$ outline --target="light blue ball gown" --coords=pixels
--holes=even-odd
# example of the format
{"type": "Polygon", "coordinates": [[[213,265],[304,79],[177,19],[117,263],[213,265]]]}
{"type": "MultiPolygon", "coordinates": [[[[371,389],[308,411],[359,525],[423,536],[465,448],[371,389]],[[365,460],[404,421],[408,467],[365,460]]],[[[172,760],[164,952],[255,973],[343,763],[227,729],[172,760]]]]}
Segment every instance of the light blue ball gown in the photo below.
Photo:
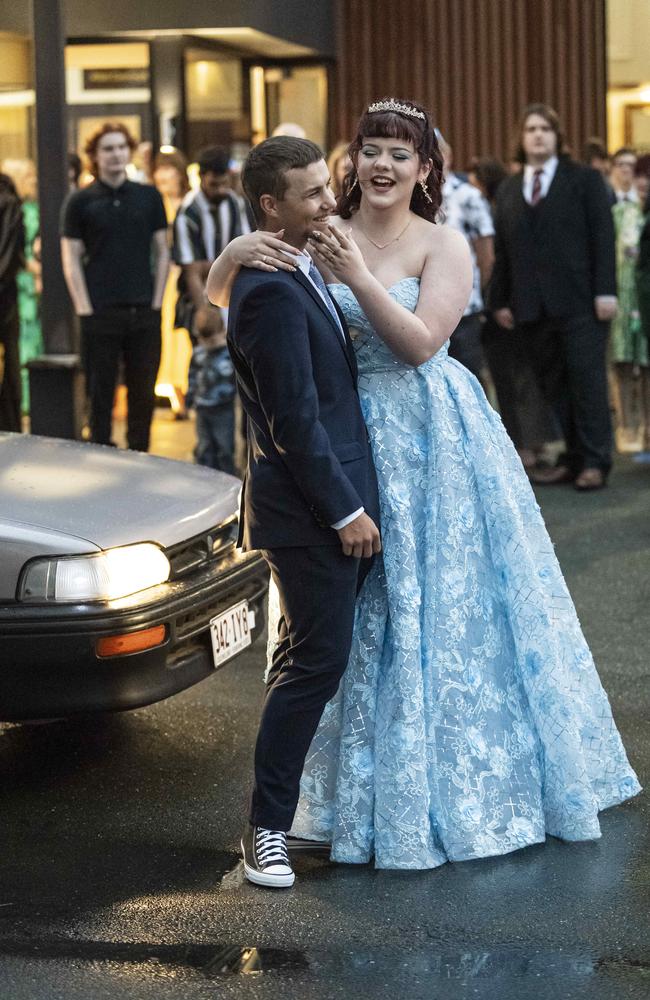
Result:
{"type": "MultiPolygon", "coordinates": [[[[544,840],[547,833],[570,841],[599,838],[598,812],[632,797],[641,788],[630,766],[533,493],[513,445],[475,378],[442,350],[417,369],[399,362],[372,329],[351,291],[343,285],[330,286],[351,326],[359,368],[359,391],[377,468],[381,507],[383,549],[359,597],[351,658],[337,696],[328,704],[307,758],[293,832],[303,837],[331,840],[334,861],[375,863],[378,868],[429,869],[442,863],[504,854],[544,840]]],[[[390,295],[409,310],[416,309],[420,279],[407,277],[390,288],[390,295]]]]}

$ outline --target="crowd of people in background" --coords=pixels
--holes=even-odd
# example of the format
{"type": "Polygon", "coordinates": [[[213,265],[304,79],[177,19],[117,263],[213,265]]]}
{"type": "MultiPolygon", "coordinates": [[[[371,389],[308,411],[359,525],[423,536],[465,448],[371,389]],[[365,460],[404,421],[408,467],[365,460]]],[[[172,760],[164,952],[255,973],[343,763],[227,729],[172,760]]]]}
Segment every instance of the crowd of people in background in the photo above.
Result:
{"type": "MultiPolygon", "coordinates": [[[[635,451],[639,461],[650,461],[650,157],[625,146],[610,155],[600,138],[587,140],[580,164],[569,156],[556,114],[544,105],[534,105],[520,123],[518,148],[509,164],[485,155],[455,166],[450,140],[437,133],[446,171],[440,222],[460,230],[470,245],[474,267],[473,293],[450,345],[450,353],[479,379],[502,419],[532,480],[541,484],[569,481],[586,490],[604,485],[611,461],[611,416],[618,451],[635,451]],[[576,215],[574,245],[560,245],[558,218],[576,215]],[[582,225],[579,206],[588,205],[588,227],[582,225]],[[612,226],[616,260],[607,260],[612,226]],[[562,438],[565,450],[558,457],[552,446],[562,438]]],[[[150,142],[137,143],[123,124],[108,122],[86,141],[83,160],[74,152],[68,158],[69,197],[62,212],[62,258],[69,291],[80,322],[80,348],[86,376],[91,440],[111,444],[114,397],[120,380],[128,392],[127,444],[145,452],[149,446],[156,380],[172,381],[171,368],[185,370],[178,416],[194,411],[197,431],[196,461],[217,469],[237,471],[234,374],[225,343],[225,316],[205,299],[205,282],[211,263],[231,239],[255,227],[230,150],[215,146],[199,151],[190,165],[181,150],[155,152],[150,142]]],[[[0,429],[19,431],[29,410],[28,362],[44,351],[39,306],[41,286],[37,170],[29,159],[3,161],[0,184],[0,429]]],[[[346,141],[334,145],[327,160],[334,194],[339,197],[351,165],[346,141]]],[[[274,134],[305,134],[298,124],[282,123],[274,134]]]]}

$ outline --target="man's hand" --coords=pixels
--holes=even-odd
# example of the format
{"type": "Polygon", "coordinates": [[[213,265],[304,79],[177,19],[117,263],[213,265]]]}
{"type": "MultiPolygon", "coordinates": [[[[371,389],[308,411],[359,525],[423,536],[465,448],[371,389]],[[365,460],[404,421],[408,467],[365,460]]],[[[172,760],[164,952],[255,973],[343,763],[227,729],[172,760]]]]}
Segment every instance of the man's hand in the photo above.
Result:
{"type": "Polygon", "coordinates": [[[368,558],[381,551],[381,540],[379,530],[371,518],[364,512],[351,522],[337,532],[340,538],[344,555],[359,558],[368,558]]]}
{"type": "Polygon", "coordinates": [[[597,296],[594,300],[594,308],[598,321],[608,322],[612,320],[616,317],[618,310],[618,304],[616,296],[597,296]]]}
{"type": "Polygon", "coordinates": [[[514,329],[514,319],[512,311],[506,307],[494,311],[494,318],[500,327],[511,330],[514,329]]]}

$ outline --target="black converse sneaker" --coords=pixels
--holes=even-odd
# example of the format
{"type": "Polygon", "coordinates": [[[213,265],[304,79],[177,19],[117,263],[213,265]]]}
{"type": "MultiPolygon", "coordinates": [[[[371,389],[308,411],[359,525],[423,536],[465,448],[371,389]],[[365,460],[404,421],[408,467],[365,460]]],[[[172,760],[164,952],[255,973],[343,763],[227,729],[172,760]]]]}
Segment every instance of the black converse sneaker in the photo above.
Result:
{"type": "Polygon", "coordinates": [[[272,887],[291,887],[295,880],[295,875],[288,856],[285,832],[270,830],[248,824],[241,841],[245,873],[248,880],[258,885],[272,887]]]}

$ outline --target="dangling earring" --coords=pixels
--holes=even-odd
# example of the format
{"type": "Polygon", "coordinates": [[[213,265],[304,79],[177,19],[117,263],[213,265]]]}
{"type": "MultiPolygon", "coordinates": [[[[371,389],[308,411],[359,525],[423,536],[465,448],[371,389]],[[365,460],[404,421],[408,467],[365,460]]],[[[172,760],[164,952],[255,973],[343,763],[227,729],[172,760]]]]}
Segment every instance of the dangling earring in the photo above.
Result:
{"type": "Polygon", "coordinates": [[[420,179],[419,183],[421,187],[422,193],[425,198],[431,204],[433,200],[428,190],[424,181],[420,179]]]}
{"type": "Polygon", "coordinates": [[[348,197],[358,185],[358,175],[355,174],[355,177],[353,182],[349,188],[348,193],[347,191],[348,197]]]}

